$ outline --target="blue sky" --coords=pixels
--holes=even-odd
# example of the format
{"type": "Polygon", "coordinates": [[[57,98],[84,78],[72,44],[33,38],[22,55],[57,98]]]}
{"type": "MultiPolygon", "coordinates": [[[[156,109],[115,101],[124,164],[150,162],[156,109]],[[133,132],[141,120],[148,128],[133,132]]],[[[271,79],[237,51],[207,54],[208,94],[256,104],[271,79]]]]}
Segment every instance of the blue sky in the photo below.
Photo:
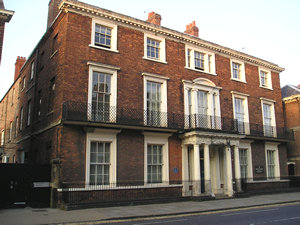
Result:
{"type": "MultiPolygon", "coordinates": [[[[300,60],[299,54],[300,50],[300,0],[250,0],[187,0],[183,1],[173,0],[153,0],[149,1],[139,0],[80,0],[83,2],[130,16],[138,19],[146,20],[148,12],[154,11],[158,13],[162,16],[162,26],[184,32],[185,26],[195,20],[196,24],[199,28],[199,38],[234,49],[274,63],[286,69],[281,74],[281,87],[287,84],[300,85],[300,75],[298,67],[300,60]]],[[[0,100],[13,83],[14,71],[14,66],[17,56],[21,56],[28,57],[46,30],[48,5],[49,0],[4,0],[5,7],[6,9],[15,11],[13,18],[6,26],[2,58],[0,69],[0,100]]]]}

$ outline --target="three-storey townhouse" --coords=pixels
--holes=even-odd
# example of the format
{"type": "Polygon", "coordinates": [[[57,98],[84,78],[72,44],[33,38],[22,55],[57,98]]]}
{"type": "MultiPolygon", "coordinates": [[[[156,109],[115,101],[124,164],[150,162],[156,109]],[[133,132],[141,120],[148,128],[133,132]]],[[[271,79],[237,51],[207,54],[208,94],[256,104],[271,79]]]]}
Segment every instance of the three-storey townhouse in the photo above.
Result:
{"type": "Polygon", "coordinates": [[[103,202],[171,198],[186,196],[197,197],[221,195],[232,196],[236,192],[286,187],[289,181],[282,179],[287,175],[286,143],[290,138],[284,128],[279,76],[283,69],[276,64],[200,39],[195,22],[187,25],[185,32],[179,32],[160,26],[161,15],[151,12],[146,22],[131,17],[73,0],[53,1],[49,3],[48,30],[25,64],[24,70],[30,70],[35,61],[35,74],[32,87],[26,92],[22,92],[19,118],[27,122],[27,128],[19,134],[18,148],[28,153],[28,161],[38,163],[53,163],[53,188],[57,193],[56,201],[58,205],[87,204],[103,202]]]}

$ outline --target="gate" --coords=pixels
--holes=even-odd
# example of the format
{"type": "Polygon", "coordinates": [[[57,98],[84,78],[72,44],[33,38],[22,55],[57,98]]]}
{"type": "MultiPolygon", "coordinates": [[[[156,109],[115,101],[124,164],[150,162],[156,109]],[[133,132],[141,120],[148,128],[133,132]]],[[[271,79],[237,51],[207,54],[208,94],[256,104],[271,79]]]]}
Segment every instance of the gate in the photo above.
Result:
{"type": "Polygon", "coordinates": [[[36,207],[49,207],[50,203],[50,195],[51,169],[51,165],[38,165],[16,164],[0,164],[0,207],[23,207],[27,206],[36,207]]]}

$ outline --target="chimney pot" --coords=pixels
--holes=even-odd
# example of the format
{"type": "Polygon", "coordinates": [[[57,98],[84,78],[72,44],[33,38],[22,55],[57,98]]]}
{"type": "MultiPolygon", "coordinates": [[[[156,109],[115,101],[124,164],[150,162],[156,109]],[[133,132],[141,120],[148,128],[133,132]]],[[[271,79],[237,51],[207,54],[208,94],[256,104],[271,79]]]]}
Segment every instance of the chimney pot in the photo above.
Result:
{"type": "Polygon", "coordinates": [[[186,24],[186,29],[184,33],[197,37],[199,37],[199,30],[197,26],[196,27],[196,23],[194,20],[193,22],[187,25],[186,24]]]}
{"type": "Polygon", "coordinates": [[[26,61],[26,57],[24,57],[18,56],[16,60],[15,67],[14,81],[17,79],[20,73],[21,68],[22,68],[26,61]]]}
{"type": "Polygon", "coordinates": [[[148,12],[148,19],[146,21],[153,24],[158,25],[160,26],[161,24],[161,16],[158,14],[154,12],[150,12],[149,14],[148,12]]]}

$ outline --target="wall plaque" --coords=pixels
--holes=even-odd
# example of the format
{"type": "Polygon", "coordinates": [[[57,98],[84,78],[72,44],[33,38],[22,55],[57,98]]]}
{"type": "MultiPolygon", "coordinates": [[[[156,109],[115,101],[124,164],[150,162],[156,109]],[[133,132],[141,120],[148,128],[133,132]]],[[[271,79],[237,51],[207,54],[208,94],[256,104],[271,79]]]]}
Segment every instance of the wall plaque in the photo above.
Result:
{"type": "Polygon", "coordinates": [[[258,174],[263,174],[264,172],[264,166],[255,166],[255,173],[258,174]]]}

